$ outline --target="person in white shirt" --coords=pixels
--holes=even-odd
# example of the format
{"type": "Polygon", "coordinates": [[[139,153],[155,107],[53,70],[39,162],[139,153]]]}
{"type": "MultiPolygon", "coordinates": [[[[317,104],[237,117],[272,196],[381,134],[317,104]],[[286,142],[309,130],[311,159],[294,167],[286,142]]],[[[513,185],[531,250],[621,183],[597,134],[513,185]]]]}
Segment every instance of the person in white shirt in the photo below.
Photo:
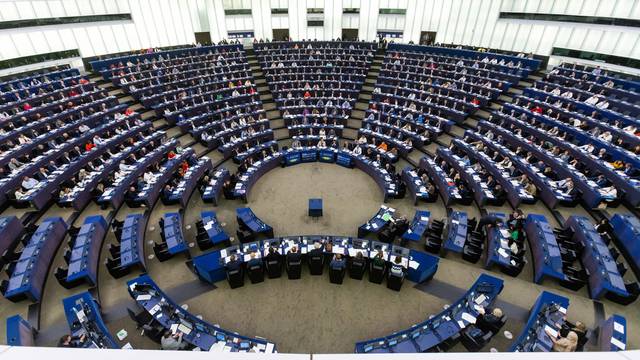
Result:
{"type": "Polygon", "coordinates": [[[601,109],[607,109],[609,106],[609,102],[605,100],[601,102],[600,102],[597,104],[595,106],[601,109]]]}
{"type": "Polygon", "coordinates": [[[599,135],[598,138],[598,139],[602,140],[606,142],[611,142],[613,137],[611,133],[609,131],[605,131],[605,132],[599,135]]]}
{"type": "Polygon", "coordinates": [[[132,169],[132,166],[127,165],[124,161],[121,161],[119,164],[119,171],[124,172],[128,171],[132,169]]]}
{"type": "Polygon", "coordinates": [[[585,100],[585,103],[591,105],[595,105],[597,104],[599,100],[599,96],[598,95],[594,95],[585,100]]]}
{"type": "Polygon", "coordinates": [[[362,153],[362,147],[361,149],[360,145],[358,145],[353,149],[353,153],[356,155],[361,155],[362,153]]]}
{"type": "Polygon", "coordinates": [[[24,176],[21,184],[24,189],[29,190],[33,189],[34,188],[38,185],[38,181],[36,179],[26,176],[24,176]]]}
{"type": "Polygon", "coordinates": [[[154,178],[154,174],[150,171],[146,171],[143,176],[143,180],[147,183],[150,183],[154,178]]]}
{"type": "Polygon", "coordinates": [[[561,94],[562,98],[563,97],[570,99],[573,97],[573,93],[570,91],[568,90],[561,94]]]}

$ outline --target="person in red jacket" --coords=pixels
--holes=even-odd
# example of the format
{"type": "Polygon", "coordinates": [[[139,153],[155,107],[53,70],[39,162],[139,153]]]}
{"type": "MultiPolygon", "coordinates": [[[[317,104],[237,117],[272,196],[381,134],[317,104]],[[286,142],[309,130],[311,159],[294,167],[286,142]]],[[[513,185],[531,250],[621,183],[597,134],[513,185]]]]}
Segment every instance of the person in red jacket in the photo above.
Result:
{"type": "Polygon", "coordinates": [[[95,144],[91,142],[87,142],[85,146],[85,150],[88,151],[89,151],[96,147],[96,145],[95,144]]]}

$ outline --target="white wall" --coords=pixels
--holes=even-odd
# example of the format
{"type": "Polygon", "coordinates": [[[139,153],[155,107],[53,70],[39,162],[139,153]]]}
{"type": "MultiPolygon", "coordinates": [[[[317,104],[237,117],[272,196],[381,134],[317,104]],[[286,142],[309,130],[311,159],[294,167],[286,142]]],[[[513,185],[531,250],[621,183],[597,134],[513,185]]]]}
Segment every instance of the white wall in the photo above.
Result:
{"type": "Polygon", "coordinates": [[[422,31],[437,32],[436,41],[481,46],[548,55],[554,46],[636,58],[640,58],[640,28],[497,19],[500,11],[550,13],[640,19],[640,0],[0,0],[0,21],[45,17],[124,13],[131,13],[133,21],[43,27],[0,31],[0,59],[4,59],[60,50],[79,49],[83,57],[155,46],[164,46],[193,43],[195,32],[209,32],[213,41],[218,41],[227,37],[229,31],[254,31],[257,38],[273,38],[273,29],[288,28],[292,39],[332,39],[341,36],[342,28],[357,28],[361,39],[374,40],[378,30],[393,30],[403,32],[402,42],[418,42],[422,31]],[[307,27],[307,8],[323,8],[324,27],[307,27]],[[406,15],[379,15],[380,8],[407,9],[406,15]],[[224,9],[251,9],[251,15],[225,16],[224,9]],[[288,14],[272,16],[270,8],[289,8],[288,14]],[[360,8],[359,14],[342,14],[342,8],[360,8]]]}
{"type": "Polygon", "coordinates": [[[195,6],[195,0],[9,0],[0,0],[0,21],[58,17],[130,13],[133,21],[105,22],[0,30],[0,60],[56,51],[79,49],[81,56],[85,57],[151,47],[194,43],[194,26],[190,9],[195,6]]]}
{"type": "Polygon", "coordinates": [[[293,39],[331,39],[341,36],[341,28],[357,28],[361,39],[374,40],[378,30],[395,30],[403,32],[402,42],[419,42],[421,31],[433,31],[437,33],[436,41],[498,48],[506,50],[532,52],[548,56],[554,46],[636,58],[640,58],[640,29],[626,27],[498,19],[499,12],[531,12],[640,19],[640,0],[392,0],[224,0],[225,6],[232,8],[253,8],[252,17],[234,16],[227,17],[226,24],[236,30],[254,29],[257,38],[271,38],[273,28],[289,28],[293,39]],[[306,27],[306,8],[324,7],[324,27],[306,27]],[[392,8],[407,9],[406,15],[379,15],[379,8],[392,8]],[[270,8],[289,8],[289,15],[271,15],[270,8]],[[360,14],[342,14],[342,8],[360,8],[360,14]]]}

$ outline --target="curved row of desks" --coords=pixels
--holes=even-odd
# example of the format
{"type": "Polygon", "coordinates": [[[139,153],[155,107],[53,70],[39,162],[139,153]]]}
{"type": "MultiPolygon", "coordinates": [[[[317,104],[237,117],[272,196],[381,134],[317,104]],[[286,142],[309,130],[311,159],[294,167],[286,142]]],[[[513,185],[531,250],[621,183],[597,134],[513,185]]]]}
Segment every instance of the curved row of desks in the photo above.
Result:
{"type": "Polygon", "coordinates": [[[298,149],[289,149],[285,151],[281,151],[264,159],[255,163],[245,173],[241,174],[234,190],[235,196],[247,201],[251,189],[261,176],[273,169],[279,166],[290,166],[300,163],[321,161],[319,162],[334,163],[347,167],[357,167],[372,177],[376,182],[383,193],[385,201],[397,194],[397,188],[394,180],[390,174],[378,164],[362,155],[356,155],[347,151],[330,148],[307,147],[298,149]]]}
{"type": "Polygon", "coordinates": [[[43,221],[38,227],[22,251],[14,267],[9,280],[3,281],[2,288],[3,295],[8,299],[12,301],[17,301],[28,298],[35,302],[40,302],[43,289],[53,257],[59,246],[66,235],[67,229],[67,225],[63,219],[59,217],[52,217],[43,221]]]}
{"type": "Polygon", "coordinates": [[[62,300],[64,311],[70,331],[70,336],[79,338],[85,335],[85,341],[79,345],[84,348],[98,348],[103,349],[105,348],[116,349],[120,348],[115,340],[110,333],[102,317],[99,304],[89,292],[84,292],[79,294],[68,297],[62,300]]]}
{"type": "Polygon", "coordinates": [[[66,279],[58,279],[63,286],[75,286],[82,282],[85,282],[93,286],[97,285],[98,269],[99,258],[103,243],[108,227],[106,220],[101,215],[96,215],[87,217],[75,236],[72,244],[69,249],[68,268],[66,272],[66,279]]]}
{"type": "Polygon", "coordinates": [[[527,322],[521,333],[512,344],[509,351],[514,352],[547,352],[551,351],[553,344],[546,332],[559,333],[569,306],[569,299],[543,290],[530,310],[527,322]]]}
{"type": "Polygon", "coordinates": [[[478,308],[489,308],[503,288],[503,281],[483,273],[463,296],[440,313],[405,330],[399,331],[384,337],[358,342],[355,347],[355,353],[407,353],[424,352],[434,348],[459,334],[467,326],[474,323],[479,315],[478,308]]]}
{"type": "Polygon", "coordinates": [[[248,337],[226,330],[202,320],[184,309],[178,304],[171,300],[148,275],[143,275],[127,282],[129,293],[139,306],[146,311],[159,323],[166,329],[175,333],[179,331],[183,333],[183,340],[204,351],[217,352],[248,352],[271,353],[276,352],[276,345],[262,338],[254,337],[248,337]]]}
{"type": "MultiPolygon", "coordinates": [[[[234,247],[236,254],[248,254],[255,251],[258,256],[262,257],[266,256],[272,247],[279,255],[285,255],[294,246],[298,247],[304,259],[316,242],[323,244],[329,243],[333,244],[330,254],[340,254],[348,258],[355,257],[360,251],[365,259],[374,257],[381,250],[385,261],[393,261],[397,255],[402,258],[402,266],[407,272],[407,279],[417,283],[421,283],[430,279],[437,270],[439,257],[422,252],[366,239],[327,235],[306,235],[304,236],[292,236],[267,239],[234,247]]],[[[193,258],[193,267],[198,276],[204,281],[212,283],[226,279],[224,263],[230,252],[224,249],[210,252],[193,258]]],[[[238,257],[244,261],[244,256],[238,257]]]]}

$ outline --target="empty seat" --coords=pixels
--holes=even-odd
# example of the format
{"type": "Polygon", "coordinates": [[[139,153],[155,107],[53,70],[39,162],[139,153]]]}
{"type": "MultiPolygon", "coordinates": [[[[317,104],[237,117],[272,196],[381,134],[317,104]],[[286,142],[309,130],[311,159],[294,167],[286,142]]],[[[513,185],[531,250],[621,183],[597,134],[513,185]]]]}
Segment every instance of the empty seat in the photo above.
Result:
{"type": "Polygon", "coordinates": [[[342,284],[346,271],[345,267],[341,268],[336,268],[332,267],[330,270],[330,282],[336,284],[342,284]]]}
{"type": "Polygon", "coordinates": [[[308,262],[310,273],[312,275],[321,275],[323,274],[324,262],[324,257],[321,255],[313,255],[309,257],[308,262]]]}
{"type": "Polygon", "coordinates": [[[384,265],[380,266],[373,263],[371,263],[369,271],[369,281],[374,283],[381,284],[384,278],[385,269],[384,265]]]}
{"type": "Polygon", "coordinates": [[[287,261],[286,268],[289,280],[290,279],[300,279],[301,275],[301,271],[302,265],[301,260],[296,260],[298,261],[287,261]]]}
{"type": "Polygon", "coordinates": [[[252,284],[263,282],[264,280],[264,270],[262,264],[258,264],[260,265],[253,265],[247,268],[247,269],[248,276],[252,284]]]}
{"type": "Polygon", "coordinates": [[[349,266],[349,273],[350,277],[354,279],[360,280],[362,279],[366,269],[366,259],[362,258],[362,259],[353,258],[349,266]]]}
{"type": "Polygon", "coordinates": [[[240,269],[233,269],[235,270],[231,270],[227,271],[226,276],[230,286],[232,289],[243,286],[244,284],[244,272],[240,269]]]}
{"type": "Polygon", "coordinates": [[[269,260],[271,261],[267,261],[266,266],[267,270],[267,274],[269,278],[277,278],[281,276],[282,270],[282,265],[280,260],[269,260]]]}

